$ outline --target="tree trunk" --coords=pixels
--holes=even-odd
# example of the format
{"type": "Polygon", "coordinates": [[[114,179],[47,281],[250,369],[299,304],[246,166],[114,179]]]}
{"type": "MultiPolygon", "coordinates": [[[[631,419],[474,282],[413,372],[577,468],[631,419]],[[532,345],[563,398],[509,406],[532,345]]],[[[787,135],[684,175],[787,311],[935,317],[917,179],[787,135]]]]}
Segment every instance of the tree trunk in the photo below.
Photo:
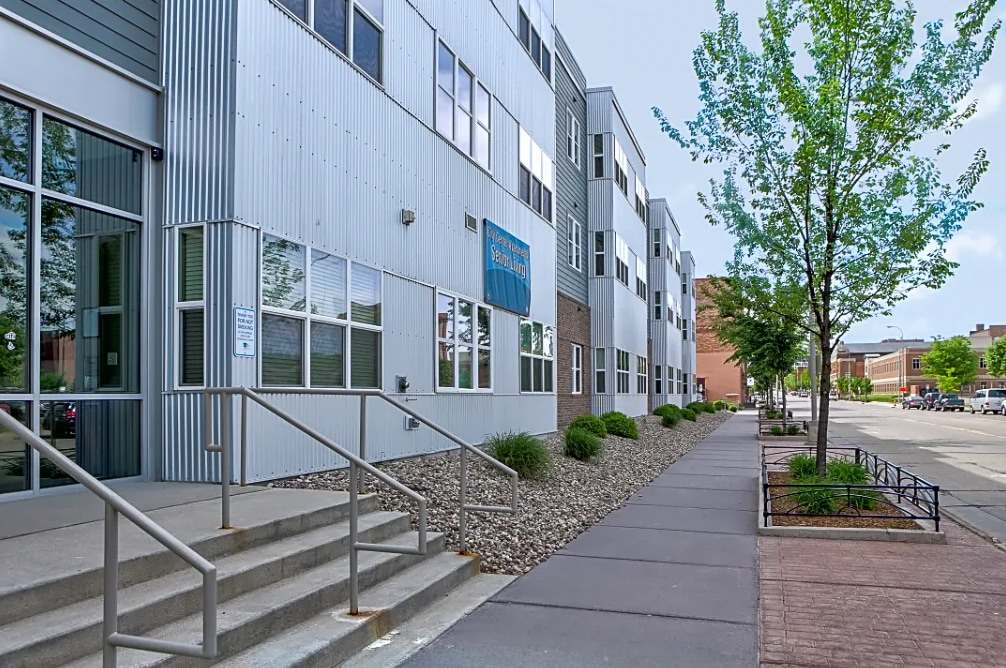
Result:
{"type": "Polygon", "coordinates": [[[816,452],[816,462],[817,474],[823,478],[827,473],[827,454],[828,424],[830,409],[830,401],[831,347],[829,343],[828,347],[821,345],[821,373],[819,379],[819,404],[816,452]]]}
{"type": "Polygon", "coordinates": [[[788,417],[787,408],[787,393],[784,388],[781,390],[782,398],[783,427],[785,431],[787,424],[787,415],[788,417]]]}

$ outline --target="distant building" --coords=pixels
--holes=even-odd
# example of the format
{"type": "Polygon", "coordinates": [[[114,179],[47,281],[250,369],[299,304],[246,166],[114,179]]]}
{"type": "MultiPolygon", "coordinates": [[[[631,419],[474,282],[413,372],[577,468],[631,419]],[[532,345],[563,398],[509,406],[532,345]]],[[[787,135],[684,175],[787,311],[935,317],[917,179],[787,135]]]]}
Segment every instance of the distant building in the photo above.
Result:
{"type": "Polygon", "coordinates": [[[696,351],[696,367],[697,385],[703,390],[707,401],[722,399],[742,403],[746,400],[746,369],[743,364],[727,361],[735,352],[733,347],[721,341],[715,332],[715,323],[718,316],[707,293],[712,289],[711,278],[696,278],[694,282],[695,319],[694,332],[696,351]]]}
{"type": "Polygon", "coordinates": [[[996,388],[1006,388],[1006,379],[992,376],[988,373],[985,354],[988,348],[997,340],[1006,334],[1006,325],[991,325],[987,327],[979,322],[974,330],[970,332],[968,337],[972,348],[979,357],[979,374],[975,384],[964,386],[961,390],[963,394],[970,394],[979,389],[996,388]]]}
{"type": "Polygon", "coordinates": [[[865,374],[871,381],[874,394],[898,394],[900,387],[906,387],[907,394],[922,394],[936,389],[938,384],[935,379],[924,376],[920,359],[930,350],[928,345],[901,348],[889,354],[866,358],[865,374]]]}
{"type": "MultiPolygon", "coordinates": [[[[928,344],[922,339],[886,339],[879,342],[865,343],[845,343],[840,341],[833,350],[831,360],[832,365],[830,379],[833,389],[839,377],[868,377],[867,361],[895,353],[904,348],[919,348],[923,351],[928,350],[928,344]]],[[[874,392],[881,393],[883,392],[874,386],[874,392]]],[[[897,384],[892,392],[897,393],[897,384]]]]}

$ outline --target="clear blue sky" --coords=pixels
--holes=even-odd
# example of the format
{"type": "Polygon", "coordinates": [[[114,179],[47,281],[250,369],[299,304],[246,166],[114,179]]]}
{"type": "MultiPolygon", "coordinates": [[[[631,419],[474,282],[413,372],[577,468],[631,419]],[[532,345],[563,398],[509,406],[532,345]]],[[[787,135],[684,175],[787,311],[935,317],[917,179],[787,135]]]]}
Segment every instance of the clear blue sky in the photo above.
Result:
{"type": "MultiPolygon", "coordinates": [[[[686,2],[663,0],[555,0],[555,20],[587,77],[589,86],[612,86],[647,157],[647,184],[652,197],[667,197],[682,228],[684,246],[695,253],[699,276],[721,274],[733,251],[733,239],[726,231],[707,224],[695,195],[717,171],[692,161],[686,153],[661,133],[649,109],[657,105],[679,126],[696,115],[698,89],[691,60],[701,30],[715,26],[714,0],[686,2]]],[[[897,306],[892,316],[856,325],[845,339],[851,343],[899,336],[886,325],[900,325],[906,338],[929,338],[935,335],[967,334],[977,324],[1006,324],[1006,308],[1002,308],[1003,272],[999,271],[1006,247],[1006,187],[1006,132],[1002,131],[1006,106],[1006,35],[1001,34],[996,52],[976,86],[972,96],[979,101],[979,114],[951,139],[953,148],[943,166],[945,179],[955,179],[978,147],[988,148],[991,166],[975,196],[985,203],[985,209],[971,215],[950,245],[950,255],[962,266],[939,291],[920,290],[897,306]]],[[[963,0],[916,0],[921,20],[940,18],[952,26],[953,14],[968,3],[963,0]]],[[[765,6],[761,0],[728,0],[728,8],[739,10],[750,45],[757,36],[755,22],[765,6]]],[[[995,10],[1006,17],[1006,6],[995,10]]]]}

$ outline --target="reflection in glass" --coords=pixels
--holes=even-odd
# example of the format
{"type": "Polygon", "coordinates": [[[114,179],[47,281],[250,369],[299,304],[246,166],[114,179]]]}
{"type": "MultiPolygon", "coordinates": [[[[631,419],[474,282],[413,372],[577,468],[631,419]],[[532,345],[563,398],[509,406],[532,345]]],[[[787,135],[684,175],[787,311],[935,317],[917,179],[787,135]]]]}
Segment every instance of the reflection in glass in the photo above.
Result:
{"type": "Polygon", "coordinates": [[[31,182],[31,154],[32,114],[30,110],[0,98],[0,176],[24,182],[31,182]]]}
{"type": "Polygon", "coordinates": [[[457,329],[458,327],[458,341],[462,343],[472,343],[473,331],[473,306],[469,301],[458,300],[459,307],[458,320],[457,329]]]}
{"type": "Polygon", "coordinates": [[[128,220],[44,198],[42,203],[41,294],[40,342],[41,384],[43,392],[139,392],[140,260],[140,224],[128,220]]]}
{"type": "MultiPolygon", "coordinates": [[[[306,0],[279,0],[280,3],[288,9],[301,20],[306,20],[306,0]]],[[[343,4],[346,0],[342,0],[343,4]]]]}
{"type": "Polygon", "coordinates": [[[29,388],[29,369],[27,349],[29,302],[29,275],[30,271],[28,222],[31,209],[31,199],[29,195],[16,190],[0,187],[0,393],[28,392],[29,388]]]}
{"type": "Polygon", "coordinates": [[[181,340],[180,379],[180,384],[188,386],[201,386],[204,382],[204,311],[200,309],[188,309],[180,311],[180,336],[181,340]]]}
{"type": "Polygon", "coordinates": [[[475,107],[475,111],[476,117],[480,123],[488,128],[490,125],[490,97],[488,92],[483,86],[479,85],[476,90],[475,107]]]}
{"type": "Polygon", "coordinates": [[[521,356],[520,361],[520,388],[522,392],[532,392],[532,357],[521,356]]]}
{"type": "Polygon", "coordinates": [[[455,384],[454,377],[454,345],[442,342],[438,344],[439,349],[438,364],[438,386],[442,388],[453,388],[455,384]]]}
{"type": "Polygon", "coordinates": [[[345,328],[341,326],[319,322],[311,322],[311,387],[319,387],[340,388],[345,387],[345,328]]]}
{"type": "Polygon", "coordinates": [[[306,251],[304,246],[276,237],[265,235],[263,241],[262,276],[263,306],[299,311],[305,310],[305,269],[306,251]]]}
{"type": "Polygon", "coordinates": [[[443,339],[453,340],[454,336],[454,306],[455,302],[454,298],[442,294],[438,294],[437,337],[443,339]]]}
{"type": "MultiPolygon", "coordinates": [[[[141,428],[141,402],[137,400],[54,400],[40,403],[40,435],[53,446],[97,478],[104,479],[137,476],[141,471],[141,428]]],[[[39,465],[40,484],[42,488],[73,484],[73,480],[53,463],[43,458],[39,465]]]]}
{"type": "Polygon", "coordinates": [[[353,388],[380,388],[380,366],[381,336],[380,332],[353,328],[351,335],[351,383],[353,388]]]}
{"type": "Polygon", "coordinates": [[[543,350],[543,355],[549,358],[553,357],[553,328],[549,326],[544,327],[543,350]]]}
{"type": "Polygon", "coordinates": [[[383,22],[384,19],[383,14],[383,8],[384,0],[358,0],[357,4],[361,5],[365,9],[379,22],[383,22]]]}
{"type": "Polygon", "coordinates": [[[464,66],[458,67],[458,78],[457,101],[460,108],[468,112],[472,112],[473,80],[473,76],[464,66]]]}
{"type": "Polygon", "coordinates": [[[449,139],[453,139],[454,135],[453,130],[454,112],[453,99],[442,89],[438,88],[437,93],[437,108],[436,113],[437,117],[436,121],[437,127],[437,131],[449,139]]]}
{"type": "Polygon", "coordinates": [[[462,389],[473,389],[473,367],[472,348],[465,346],[458,347],[458,387],[462,389]]]}
{"type": "Polygon", "coordinates": [[[377,26],[363,15],[359,10],[354,10],[353,31],[353,62],[374,79],[379,82],[382,76],[381,65],[381,47],[382,35],[377,26]]]}
{"type": "Polygon", "coordinates": [[[346,41],[347,37],[347,0],[315,0],[314,11],[314,26],[316,31],[344,55],[347,51],[346,41]]]}
{"type": "Polygon", "coordinates": [[[532,351],[532,323],[528,320],[522,320],[520,324],[520,349],[522,353],[530,354],[532,351]]]}
{"type": "Polygon", "coordinates": [[[347,319],[346,298],[346,260],[312,249],[311,272],[311,314],[342,319],[347,319]]]}
{"type": "Polygon", "coordinates": [[[479,353],[478,367],[479,389],[491,389],[491,355],[490,350],[482,349],[479,353]]]}
{"type": "Polygon", "coordinates": [[[43,117],[42,186],[51,190],[137,214],[141,213],[141,187],[142,161],[140,152],[48,117],[43,117]]]}
{"type": "Polygon", "coordinates": [[[478,345],[486,347],[491,346],[491,326],[490,319],[491,313],[489,309],[480,306],[478,309],[478,345]]]}
{"type": "Polygon", "coordinates": [[[539,358],[533,358],[533,392],[543,392],[543,387],[542,382],[543,378],[543,374],[542,370],[543,360],[539,358]]]}
{"type": "MultiPolygon", "coordinates": [[[[31,463],[31,452],[24,442],[10,431],[0,425],[0,493],[24,491],[30,489],[31,479],[30,469],[31,463]]],[[[23,425],[27,426],[31,413],[31,404],[27,402],[0,400],[0,410],[11,416],[23,425]]]]}
{"type": "Polygon", "coordinates": [[[541,323],[533,323],[533,344],[531,352],[535,355],[543,355],[543,327],[541,323]]]}
{"type": "Polygon", "coordinates": [[[264,386],[295,387],[303,385],[303,343],[304,333],[302,320],[269,314],[262,314],[262,381],[264,386]]]}
{"type": "Polygon", "coordinates": [[[202,301],[204,288],[204,233],[202,227],[188,227],[179,229],[179,302],[202,301]]]}
{"type": "Polygon", "coordinates": [[[351,317],[354,322],[372,325],[381,325],[381,306],[382,272],[353,262],[351,272],[351,317]]]}

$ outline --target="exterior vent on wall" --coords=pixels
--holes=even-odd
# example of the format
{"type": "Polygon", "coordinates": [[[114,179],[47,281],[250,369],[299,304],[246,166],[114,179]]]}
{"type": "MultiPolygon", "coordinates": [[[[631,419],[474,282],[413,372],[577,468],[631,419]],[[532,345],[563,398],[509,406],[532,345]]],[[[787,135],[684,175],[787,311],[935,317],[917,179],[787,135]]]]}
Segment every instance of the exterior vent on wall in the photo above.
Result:
{"type": "Polygon", "coordinates": [[[473,216],[469,214],[466,214],[465,219],[465,224],[466,228],[474,232],[477,231],[477,219],[473,216]]]}

